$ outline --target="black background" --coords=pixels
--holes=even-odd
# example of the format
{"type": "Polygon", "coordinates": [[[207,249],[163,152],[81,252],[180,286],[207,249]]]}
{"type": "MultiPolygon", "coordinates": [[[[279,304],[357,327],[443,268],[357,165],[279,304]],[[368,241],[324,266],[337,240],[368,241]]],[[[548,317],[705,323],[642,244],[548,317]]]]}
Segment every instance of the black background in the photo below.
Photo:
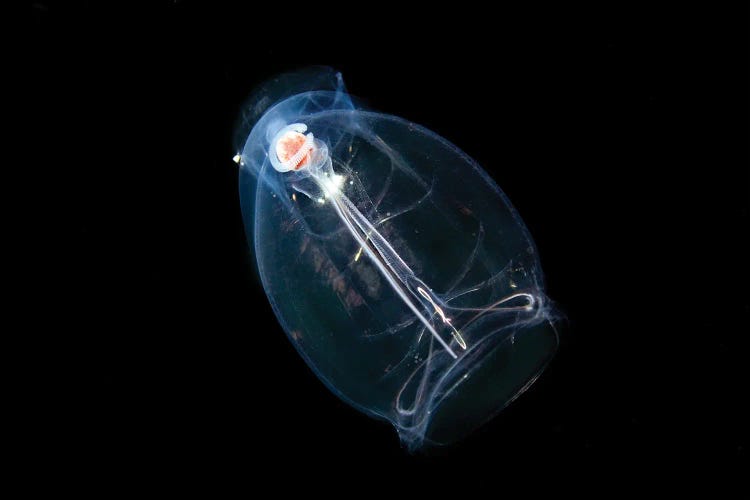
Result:
{"type": "Polygon", "coordinates": [[[216,471],[239,478],[258,469],[250,461],[293,473],[321,466],[331,475],[347,464],[361,471],[409,470],[413,465],[457,475],[471,474],[482,464],[491,468],[544,463],[575,467],[589,459],[609,463],[736,461],[747,459],[746,367],[748,323],[748,92],[747,11],[704,11],[625,4],[600,7],[500,6],[495,14],[476,8],[406,12],[404,6],[366,5],[261,8],[251,2],[155,2],[146,8],[39,2],[30,6],[31,25],[21,42],[34,103],[34,153],[40,159],[39,190],[52,204],[38,230],[48,241],[48,260],[57,268],[55,321],[71,331],[45,345],[66,355],[60,369],[42,377],[46,424],[59,457],[81,457],[96,470],[129,471],[131,477],[174,470],[216,471]],[[539,248],[550,295],[565,313],[558,356],[533,388],[489,424],[461,444],[426,455],[407,455],[390,426],[362,416],[328,392],[301,360],[276,323],[254,269],[240,214],[233,128],[241,103],[265,78],[310,64],[327,64],[343,72],[349,91],[375,108],[423,124],[463,148],[493,176],[522,215],[539,248]]]}

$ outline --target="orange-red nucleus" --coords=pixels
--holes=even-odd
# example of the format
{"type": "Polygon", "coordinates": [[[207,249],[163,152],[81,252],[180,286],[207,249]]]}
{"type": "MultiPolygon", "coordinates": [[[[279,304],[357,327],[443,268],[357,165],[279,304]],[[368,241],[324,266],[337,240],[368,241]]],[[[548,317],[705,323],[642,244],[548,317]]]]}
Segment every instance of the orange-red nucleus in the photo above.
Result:
{"type": "MultiPolygon", "coordinates": [[[[284,164],[294,157],[305,144],[306,138],[303,134],[293,131],[288,131],[284,136],[279,139],[276,145],[276,153],[279,160],[284,164]]],[[[311,155],[311,149],[300,160],[297,164],[292,167],[294,170],[298,170],[309,163],[311,155]]]]}

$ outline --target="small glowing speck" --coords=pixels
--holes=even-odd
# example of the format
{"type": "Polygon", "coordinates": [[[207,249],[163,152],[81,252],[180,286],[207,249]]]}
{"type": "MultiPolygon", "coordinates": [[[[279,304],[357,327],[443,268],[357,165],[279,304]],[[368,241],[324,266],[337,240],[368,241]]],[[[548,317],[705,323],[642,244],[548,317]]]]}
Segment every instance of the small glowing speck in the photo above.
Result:
{"type": "Polygon", "coordinates": [[[292,198],[293,201],[296,201],[296,193],[293,193],[291,198],[292,198]]]}
{"type": "Polygon", "coordinates": [[[238,164],[240,164],[241,159],[241,155],[240,154],[236,154],[233,158],[233,161],[238,164]]]}
{"type": "Polygon", "coordinates": [[[510,284],[510,287],[514,289],[517,288],[517,284],[515,282],[511,281],[510,280],[509,286],[510,284]]]}
{"type": "Polygon", "coordinates": [[[349,184],[352,185],[353,185],[354,181],[352,180],[350,180],[349,184]]]}
{"type": "Polygon", "coordinates": [[[319,198],[317,199],[318,203],[322,204],[326,201],[322,198],[319,198]]]}

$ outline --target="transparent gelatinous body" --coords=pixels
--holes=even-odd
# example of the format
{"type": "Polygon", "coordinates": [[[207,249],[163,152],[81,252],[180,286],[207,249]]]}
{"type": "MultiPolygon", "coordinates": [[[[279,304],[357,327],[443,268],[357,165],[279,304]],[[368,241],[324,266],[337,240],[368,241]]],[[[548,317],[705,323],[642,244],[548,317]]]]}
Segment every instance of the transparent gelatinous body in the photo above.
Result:
{"type": "Polygon", "coordinates": [[[531,385],[552,357],[558,342],[534,244],[518,214],[492,179],[466,154],[433,132],[395,116],[369,111],[353,102],[345,90],[340,75],[323,67],[275,78],[259,89],[244,110],[240,130],[243,145],[235,159],[240,165],[240,191],[244,221],[267,296],[281,325],[307,363],[330,390],[362,412],[391,421],[408,448],[455,441],[498,412],[531,385]]]}

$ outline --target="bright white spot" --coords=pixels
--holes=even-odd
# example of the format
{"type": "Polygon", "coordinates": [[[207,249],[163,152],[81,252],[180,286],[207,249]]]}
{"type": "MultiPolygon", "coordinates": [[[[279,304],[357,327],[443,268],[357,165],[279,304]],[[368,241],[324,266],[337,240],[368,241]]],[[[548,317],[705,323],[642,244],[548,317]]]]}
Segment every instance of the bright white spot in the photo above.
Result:
{"type": "Polygon", "coordinates": [[[233,161],[238,164],[239,164],[241,160],[241,156],[240,154],[236,154],[233,158],[233,161]]]}
{"type": "Polygon", "coordinates": [[[320,203],[322,204],[326,201],[322,198],[318,198],[317,200],[319,204],[320,203]]]}
{"type": "Polygon", "coordinates": [[[339,175],[335,174],[330,178],[326,173],[326,177],[322,179],[322,182],[326,196],[331,195],[338,193],[345,180],[344,176],[339,175]]]}

